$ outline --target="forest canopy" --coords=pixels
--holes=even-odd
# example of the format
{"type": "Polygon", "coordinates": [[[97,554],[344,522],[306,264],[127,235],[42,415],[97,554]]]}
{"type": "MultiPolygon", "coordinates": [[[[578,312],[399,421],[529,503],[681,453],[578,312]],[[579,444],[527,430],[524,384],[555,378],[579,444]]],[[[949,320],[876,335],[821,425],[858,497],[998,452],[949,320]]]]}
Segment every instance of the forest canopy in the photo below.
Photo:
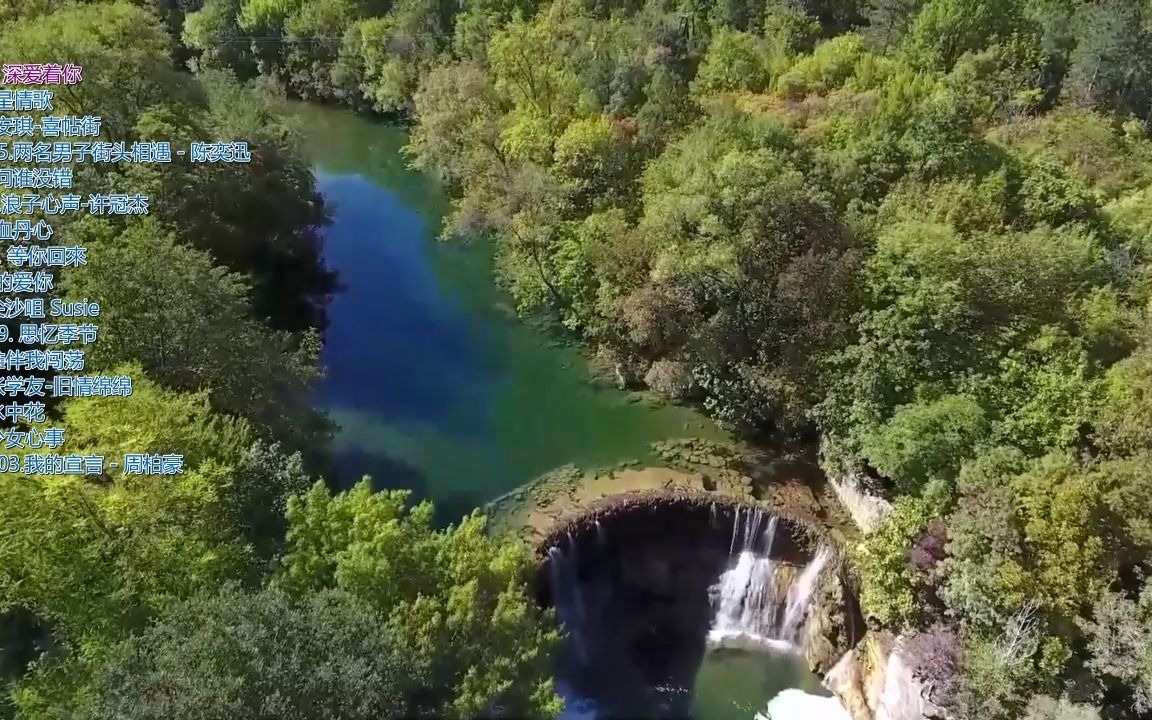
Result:
{"type": "MultiPolygon", "coordinates": [[[[853,553],[865,611],[874,624],[905,635],[914,670],[959,669],[933,696],[964,720],[1137,718],[1152,711],[1152,587],[1147,584],[1152,535],[1152,140],[1152,6],[1145,0],[552,0],[232,0],[59,3],[0,0],[0,55],[97,67],[75,107],[103,114],[118,138],[249,136],[266,172],[182,166],[89,171],[90,188],[132,183],[163,199],[150,226],[85,223],[69,230],[122,259],[142,289],[154,275],[173,286],[151,301],[93,272],[77,273],[68,292],[106,295],[115,311],[100,359],[144,374],[137,412],[77,401],[61,412],[94,448],[130,432],[155,433],[197,459],[185,481],[164,490],[130,485],[64,488],[35,477],[0,488],[0,639],[0,667],[13,681],[11,703],[24,717],[53,718],[66,706],[119,712],[124,698],[178,682],[222,641],[187,621],[236,623],[254,647],[280,652],[268,618],[279,614],[301,643],[341,643],[317,660],[388,674],[395,648],[427,647],[449,631],[468,639],[457,658],[418,654],[420,671],[438,679],[437,711],[464,717],[508,679],[467,673],[477,629],[446,617],[413,627],[395,618],[421,615],[410,581],[445,599],[461,579],[429,573],[382,579],[364,549],[376,545],[447,572],[441,554],[477,542],[471,602],[502,608],[525,561],[503,546],[481,544],[472,518],[446,532],[428,528],[421,508],[401,512],[398,497],[310,490],[315,460],[296,455],[328,431],[302,398],[316,371],[316,338],[334,282],[318,262],[318,233],[327,215],[309,172],[269,103],[244,83],[409,122],[412,165],[439,174],[455,198],[444,237],[485,237],[495,245],[499,278],[524,314],[546,314],[618,367],[622,378],[700,407],[749,437],[818,435],[827,471],[856,478],[891,501],[893,512],[853,553]],[[289,357],[261,382],[259,403],[238,402],[238,387],[249,387],[217,353],[251,352],[289,357]],[[150,338],[166,321],[189,354],[219,361],[172,363],[150,338]],[[354,629],[384,617],[390,634],[373,646],[354,629]],[[363,532],[314,533],[363,515],[363,532]],[[205,293],[225,299],[202,318],[205,293]],[[346,626],[309,624],[320,611],[346,626]]],[[[529,679],[554,637],[528,632],[499,651],[519,659],[515,697],[533,714],[548,714],[555,699],[529,679]]],[[[380,684],[362,711],[390,713],[413,697],[402,683],[380,684]]],[[[534,612],[517,604],[501,628],[514,635],[534,612]]],[[[138,718],[180,715],[180,707],[141,706],[138,718]]],[[[259,712],[215,693],[220,712],[259,712]]],[[[302,672],[292,658],[279,658],[272,675],[302,672]]],[[[331,689],[357,681],[335,673],[331,689]]]]}
{"type": "Polygon", "coordinates": [[[680,401],[693,402],[749,435],[818,433],[828,472],[856,476],[895,504],[888,522],[867,535],[854,559],[872,621],[911,638],[922,670],[946,662],[960,668],[959,684],[940,699],[971,720],[1031,717],[1133,717],[1152,708],[1152,664],[1131,639],[1148,634],[1148,471],[1152,441],[1150,252],[1152,248],[1152,7],[1144,0],[863,0],[829,4],[813,0],[461,1],[210,0],[184,24],[200,65],[271,77],[293,94],[405,118],[414,127],[409,150],[414,165],[439,173],[455,194],[445,237],[488,236],[496,245],[500,278],[524,313],[547,313],[615,363],[623,376],[680,401]]]}
{"type": "Polygon", "coordinates": [[[103,141],[243,141],[250,147],[251,163],[78,164],[74,167],[76,193],[133,191],[148,196],[153,210],[147,218],[53,216],[56,237],[86,248],[92,263],[64,272],[58,287],[65,300],[100,302],[99,341],[85,355],[88,370],[133,378],[131,396],[72,398],[51,406],[46,426],[62,428],[71,452],[111,457],[130,452],[181,454],[185,472],[172,476],[137,476],[116,468],[98,476],[0,474],[0,717],[26,720],[319,717],[346,718],[474,717],[495,702],[521,717],[553,717],[558,709],[547,668],[559,636],[525,590],[533,559],[521,542],[488,535],[486,520],[475,513],[446,528],[432,523],[432,508],[402,492],[374,493],[368,480],[348,490],[333,490],[320,476],[329,470],[331,423],[314,404],[321,340],[337,278],[322,263],[322,232],[329,215],[297,133],[280,113],[280,93],[242,81],[232,68],[187,70],[188,48],[180,43],[187,2],[0,2],[0,55],[6,63],[72,63],[84,67],[84,82],[59,94],[55,113],[100,116],[103,141]]]}

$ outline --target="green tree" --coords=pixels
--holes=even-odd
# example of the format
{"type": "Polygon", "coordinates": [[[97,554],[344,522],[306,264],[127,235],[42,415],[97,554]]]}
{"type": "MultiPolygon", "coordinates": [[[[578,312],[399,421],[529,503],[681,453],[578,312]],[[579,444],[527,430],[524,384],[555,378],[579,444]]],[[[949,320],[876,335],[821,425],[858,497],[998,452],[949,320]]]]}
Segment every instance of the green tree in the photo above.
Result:
{"type": "Polygon", "coordinates": [[[980,50],[992,44],[996,39],[1008,37],[1014,32],[1027,29],[1026,21],[1021,17],[1018,4],[1001,2],[997,0],[927,0],[906,35],[904,47],[911,61],[922,66],[948,71],[965,52],[980,50]]]}
{"type": "Polygon", "coordinates": [[[167,602],[194,594],[199,588],[216,586],[226,578],[244,576],[250,556],[233,521],[240,510],[229,500],[237,462],[251,435],[244,424],[212,413],[203,394],[182,394],[164,390],[144,377],[139,366],[124,366],[117,371],[134,378],[133,394],[129,397],[76,399],[65,405],[63,427],[73,453],[100,455],[121,465],[96,478],[4,475],[0,482],[3,522],[0,526],[0,609],[25,608],[50,625],[59,641],[94,650],[132,629],[167,602]],[[185,473],[170,477],[124,476],[123,455],[129,451],[184,455],[185,473]]]}
{"type": "Polygon", "coordinates": [[[694,90],[698,93],[744,90],[756,92],[767,88],[771,80],[768,59],[768,49],[763,40],[752,34],[728,28],[721,28],[713,36],[706,55],[701,63],[694,82],[694,90]]]}
{"type": "Polygon", "coordinates": [[[948,83],[985,117],[1000,121],[1009,120],[1038,109],[1049,97],[1053,89],[1050,85],[1050,58],[1032,35],[1013,34],[984,49],[970,51],[961,56],[949,74],[948,83]]]}
{"type": "Polygon", "coordinates": [[[121,0],[109,3],[64,5],[55,12],[6,25],[0,33],[0,52],[8,63],[71,63],[84,67],[83,82],[55,94],[53,105],[55,113],[77,115],[100,114],[104,136],[116,141],[131,141],[137,118],[148,108],[165,103],[187,110],[195,99],[195,84],[171,65],[172,40],[156,16],[144,8],[121,0]]]}
{"type": "Polygon", "coordinates": [[[35,17],[49,13],[53,8],[54,3],[50,0],[0,0],[0,21],[9,22],[24,18],[35,17]]]}
{"type": "Polygon", "coordinates": [[[982,408],[970,398],[959,396],[947,396],[933,401],[899,408],[889,421],[863,442],[862,453],[878,471],[895,482],[898,491],[905,494],[914,494],[932,479],[953,483],[963,461],[974,456],[978,445],[988,434],[988,423],[982,408]]]}
{"type": "Polygon", "coordinates": [[[835,387],[816,413],[838,440],[855,453],[868,428],[879,428],[897,408],[915,401],[918,392],[930,396],[968,390],[1008,439],[1032,448],[1074,441],[1081,424],[1092,415],[1093,383],[1081,346],[1050,325],[1069,324],[1069,301],[1108,281],[1104,249],[1092,233],[1077,229],[1054,230],[1044,227],[1024,233],[981,233],[967,237],[944,225],[911,221],[882,228],[869,264],[868,281],[874,306],[859,317],[860,341],[835,356],[834,367],[844,367],[846,382],[835,387]],[[1048,364],[1058,360],[1060,372],[1048,364]]]}
{"type": "Polygon", "coordinates": [[[318,343],[312,335],[295,336],[270,330],[252,320],[245,279],[216,266],[206,254],[178,244],[151,223],[138,224],[117,237],[109,235],[107,226],[93,226],[80,237],[100,261],[71,272],[64,285],[70,298],[98,298],[101,304],[100,341],[89,353],[90,362],[106,366],[138,360],[150,376],[174,389],[210,391],[214,407],[224,412],[247,417],[267,437],[280,439],[288,450],[306,450],[325,430],[325,424],[312,407],[311,384],[317,374],[316,359],[318,343]]]}
{"type": "Polygon", "coordinates": [[[866,51],[861,37],[854,34],[846,34],[820,43],[811,54],[798,58],[789,70],[779,77],[776,86],[777,91],[786,97],[801,98],[809,94],[824,95],[845,85],[853,76],[866,51]]]}
{"type": "Polygon", "coordinates": [[[1099,710],[1091,705],[1075,703],[1065,698],[1055,699],[1045,696],[1036,696],[1029,703],[1023,720],[1100,720],[1101,716],[1099,710]]]}
{"type": "Polygon", "coordinates": [[[208,593],[171,608],[144,632],[116,646],[95,673],[94,699],[77,717],[146,720],[318,717],[363,720],[420,716],[419,691],[424,681],[384,629],[385,618],[368,603],[341,591],[325,590],[297,599],[276,588],[251,593],[229,588],[217,594],[208,593]]]}
{"type": "Polygon", "coordinates": [[[279,117],[273,98],[240,85],[228,71],[200,71],[197,82],[206,97],[202,111],[186,116],[165,105],[144,112],[136,123],[136,133],[143,139],[177,143],[209,140],[246,141],[253,156],[252,163],[194,163],[128,164],[107,179],[108,192],[127,185],[148,196],[152,205],[150,217],[160,222],[183,243],[210,253],[216,262],[249,277],[254,314],[276,329],[300,331],[310,328],[324,329],[326,304],[335,288],[335,280],[322,262],[320,229],[327,223],[327,212],[310,167],[299,154],[296,138],[279,117]]]}
{"type": "Polygon", "coordinates": [[[930,501],[917,498],[902,498],[896,502],[891,513],[880,528],[868,534],[856,549],[853,559],[862,580],[861,605],[867,615],[888,626],[899,630],[921,626],[930,616],[931,608],[928,602],[927,585],[933,580],[924,575],[911,561],[910,555],[914,545],[927,531],[930,520],[939,511],[930,501]]]}
{"type": "Polygon", "coordinates": [[[923,0],[872,0],[867,3],[865,12],[868,22],[865,37],[872,47],[882,52],[898,45],[917,15],[920,8],[923,4],[923,0]]]}
{"type": "Polygon", "coordinates": [[[1118,363],[1110,369],[1104,381],[1104,396],[1095,421],[1097,441],[1116,454],[1129,454],[1152,449],[1152,432],[1146,420],[1152,412],[1152,349],[1144,344],[1131,355],[1118,363]]]}
{"type": "Polygon", "coordinates": [[[1147,49],[1152,41],[1152,13],[1144,3],[1128,0],[1109,0],[1101,3],[1080,3],[1075,20],[1077,43],[1071,54],[1065,89],[1075,101],[1124,113],[1133,113],[1146,123],[1152,118],[1152,58],[1147,49]]]}
{"type": "Polygon", "coordinates": [[[685,126],[698,116],[700,109],[691,96],[689,85],[671,69],[664,65],[659,65],[654,70],[644,89],[645,100],[635,115],[641,127],[639,133],[643,145],[655,153],[677,139],[685,126]]]}
{"type": "Polygon", "coordinates": [[[193,63],[197,69],[233,69],[242,77],[253,77],[258,71],[251,45],[255,41],[251,40],[240,26],[239,17],[244,0],[205,0],[201,8],[188,14],[184,21],[181,38],[184,44],[199,52],[193,63]]]}
{"type": "Polygon", "coordinates": [[[388,15],[367,18],[353,25],[344,36],[339,58],[333,72],[334,81],[348,90],[354,97],[362,95],[371,109],[385,113],[403,113],[411,110],[413,98],[421,80],[435,67],[449,37],[448,21],[444,9],[445,3],[427,0],[401,0],[388,15]]]}
{"type": "Polygon", "coordinates": [[[531,17],[540,3],[535,0],[463,0],[460,4],[460,13],[455,17],[453,40],[453,48],[456,56],[463,60],[483,64],[487,62],[488,49],[495,34],[516,16],[531,17]]]}
{"type": "MultiPolygon", "coordinates": [[[[795,420],[821,386],[819,358],[848,333],[847,313],[856,298],[859,262],[854,237],[838,221],[820,196],[811,193],[801,172],[787,160],[791,139],[779,125],[736,116],[719,117],[680,140],[647,168],[643,180],[643,214],[638,228],[651,252],[649,281],[683,287],[704,314],[692,321],[695,331],[678,350],[705,367],[717,390],[734,385],[733,392],[722,392],[728,400],[746,396],[741,407],[722,400],[716,408],[737,418],[751,418],[753,427],[765,416],[795,420]]],[[[659,312],[678,312],[681,308],[671,304],[659,312]]]]}
{"type": "Polygon", "coordinates": [[[628,139],[607,117],[599,116],[573,121],[556,141],[553,167],[561,181],[570,186],[576,211],[592,208],[601,197],[612,205],[627,206],[636,193],[635,152],[628,139]]]}
{"type": "Polygon", "coordinates": [[[365,480],[348,492],[332,495],[320,484],[290,502],[288,540],[280,582],[297,594],[335,587],[367,602],[386,618],[382,625],[413,676],[429,679],[423,697],[430,712],[440,717],[474,717],[496,700],[516,717],[551,717],[560,709],[548,676],[550,653],[559,636],[544,625],[533,601],[524,594],[524,583],[532,564],[527,550],[514,541],[501,542],[486,535],[484,518],[475,514],[443,532],[432,530],[433,507],[425,502],[408,509],[406,491],[374,492],[365,480]]]}
{"type": "Polygon", "coordinates": [[[983,718],[990,720],[1010,720],[1021,717],[1033,691],[1045,680],[1038,671],[1035,660],[1042,647],[1044,629],[1031,606],[1024,606],[1009,617],[1002,632],[989,635],[970,634],[965,638],[961,674],[954,708],[964,720],[983,718]]]}
{"type": "Polygon", "coordinates": [[[1102,480],[1067,456],[1054,455],[1030,462],[1017,452],[998,449],[967,465],[960,473],[958,507],[950,522],[948,557],[943,563],[946,582],[942,595],[951,608],[977,626],[1003,629],[1015,610],[1030,601],[1043,619],[1051,620],[1057,633],[1072,634],[1072,623],[1115,575],[1115,566],[1105,547],[1112,521],[1102,480]]]}
{"type": "Polygon", "coordinates": [[[1146,641],[1147,635],[1152,628],[1152,591],[1145,589],[1137,600],[1132,600],[1113,592],[1105,592],[1096,600],[1091,617],[1081,624],[1088,638],[1091,655],[1088,666],[1106,683],[1120,683],[1127,688],[1135,713],[1152,711],[1152,654],[1146,641]]]}
{"type": "Polygon", "coordinates": [[[535,21],[514,20],[492,39],[488,55],[496,90],[513,104],[516,112],[506,132],[527,128],[534,121],[539,123],[549,152],[551,144],[580,105],[580,87],[576,76],[557,56],[555,20],[550,16],[544,16],[535,21]]]}
{"type": "Polygon", "coordinates": [[[415,97],[415,116],[418,122],[406,151],[418,168],[436,172],[446,181],[457,187],[471,187],[481,191],[506,179],[509,171],[509,161],[500,142],[501,122],[507,109],[488,76],[477,65],[455,64],[436,69],[424,79],[415,97]]]}

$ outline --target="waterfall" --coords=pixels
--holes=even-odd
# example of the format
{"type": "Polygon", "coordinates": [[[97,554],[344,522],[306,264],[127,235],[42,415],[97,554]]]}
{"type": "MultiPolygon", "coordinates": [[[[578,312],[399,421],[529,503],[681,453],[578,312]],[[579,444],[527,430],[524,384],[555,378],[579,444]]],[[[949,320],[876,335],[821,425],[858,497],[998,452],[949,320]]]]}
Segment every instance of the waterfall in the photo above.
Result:
{"type": "Polygon", "coordinates": [[[571,611],[572,588],[567,581],[566,563],[562,550],[556,546],[548,547],[549,566],[552,588],[553,602],[559,621],[564,622],[570,619],[571,611]]]}
{"type": "Polygon", "coordinates": [[[556,546],[551,546],[548,550],[552,588],[553,602],[558,618],[572,641],[577,655],[581,662],[587,662],[587,651],[585,640],[581,631],[585,616],[582,592],[577,572],[575,543],[570,543],[572,557],[566,556],[563,550],[556,546]]]}
{"type": "Polygon", "coordinates": [[[744,551],[740,555],[735,567],[724,574],[719,587],[719,608],[709,637],[716,641],[735,636],[744,636],[767,639],[772,637],[774,627],[775,603],[773,563],[769,559],[756,557],[752,552],[744,551]]]}
{"type": "Polygon", "coordinates": [[[777,517],[753,508],[738,508],[735,513],[729,554],[735,556],[735,563],[724,573],[712,591],[717,612],[708,638],[714,645],[747,644],[792,648],[799,639],[799,631],[805,620],[822,572],[831,556],[829,549],[823,546],[789,587],[782,603],[776,583],[778,564],[770,556],[778,524],[777,517]],[[763,550],[757,550],[761,539],[763,550]]]}
{"type": "MultiPolygon", "coordinates": [[[[750,508],[735,514],[729,555],[735,557],[735,561],[712,589],[717,612],[707,640],[714,647],[735,647],[793,654],[801,650],[796,644],[803,642],[801,630],[805,623],[822,574],[832,555],[830,548],[822,546],[786,589],[776,587],[779,575],[783,580],[792,577],[791,573],[780,573],[781,565],[770,557],[777,528],[777,517],[750,508]],[[767,525],[761,535],[760,528],[767,525]]],[[[851,720],[851,716],[836,698],[811,694],[799,689],[786,689],[770,700],[764,713],[755,713],[755,720],[851,720]]]]}
{"type": "Polygon", "coordinates": [[[741,637],[758,641],[771,641],[774,637],[776,611],[775,564],[769,557],[778,522],[777,517],[750,508],[743,523],[741,511],[737,508],[730,547],[733,554],[739,541],[740,550],[735,566],[724,573],[713,591],[719,606],[709,637],[713,643],[721,643],[728,639],[741,637]],[[763,533],[765,550],[762,555],[755,554],[754,548],[760,536],[759,528],[767,516],[767,526],[763,533]]]}
{"type": "Polygon", "coordinates": [[[735,551],[737,538],[738,538],[741,525],[741,508],[738,507],[735,512],[734,516],[733,529],[730,544],[729,555],[731,556],[735,551]]]}
{"type": "Polygon", "coordinates": [[[775,516],[754,508],[745,508],[737,507],[734,513],[733,529],[730,542],[729,555],[735,555],[736,551],[753,551],[762,537],[768,548],[763,552],[767,555],[776,532],[777,520],[775,516]],[[766,521],[768,525],[762,534],[760,530],[766,521]]]}
{"type": "Polygon", "coordinates": [[[820,575],[831,554],[827,547],[822,547],[789,589],[786,604],[783,625],[781,634],[783,639],[790,642],[794,642],[801,624],[805,619],[820,575]]]}

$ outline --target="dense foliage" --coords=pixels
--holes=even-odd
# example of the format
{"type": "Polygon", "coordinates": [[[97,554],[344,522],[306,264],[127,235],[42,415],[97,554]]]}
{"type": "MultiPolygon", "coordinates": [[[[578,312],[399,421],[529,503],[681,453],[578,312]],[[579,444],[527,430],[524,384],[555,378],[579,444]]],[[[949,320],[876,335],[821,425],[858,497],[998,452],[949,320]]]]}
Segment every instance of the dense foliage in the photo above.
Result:
{"type": "Polygon", "coordinates": [[[115,468],[98,477],[0,474],[0,717],[25,720],[158,719],[470,717],[498,706],[518,717],[547,717],[557,709],[546,665],[558,638],[524,591],[531,558],[519,543],[490,538],[479,515],[444,530],[432,525],[429,505],[411,506],[406,493],[373,494],[367,483],[333,495],[316,476],[326,469],[329,422],[313,405],[320,344],[335,279],[321,261],[320,233],[328,214],[294,132],[280,119],[270,87],[246,86],[230,68],[190,73],[179,66],[191,53],[178,41],[190,2],[65,2],[0,0],[0,55],[4,62],[76,63],[84,67],[84,83],[56,95],[56,113],[101,116],[104,139],[122,142],[247,140],[254,160],[248,164],[75,164],[76,192],[134,192],[150,197],[148,218],[53,216],[54,242],[87,246],[90,264],[61,273],[60,297],[100,302],[99,341],[86,349],[87,372],[131,376],[134,392],[127,398],[77,398],[54,404],[47,426],[64,428],[67,451],[116,458],[130,452],[183,454],[186,472],[173,476],[130,476],[115,468]]]}
{"type": "Polygon", "coordinates": [[[858,557],[867,612],[891,630],[932,635],[920,645],[961,670],[946,699],[963,719],[1135,717],[1152,706],[1147,574],[1152,524],[1147,502],[1152,454],[1152,141],[1152,7],[1144,0],[859,0],[832,4],[810,0],[635,1],[209,0],[184,25],[201,67],[265,74],[297,94],[411,117],[413,163],[438,172],[456,192],[446,235],[491,234],[498,249],[500,276],[525,312],[547,311],[618,362],[622,373],[680,399],[695,399],[724,421],[750,432],[820,430],[828,469],[867,477],[896,504],[889,522],[866,538],[858,557]]]}
{"type": "Polygon", "coordinates": [[[266,99],[240,82],[268,79],[295,95],[409,118],[412,163],[443,176],[456,198],[445,236],[491,235],[501,278],[524,312],[547,312],[616,362],[622,373],[750,433],[820,431],[829,470],[860,475],[893,500],[893,512],[856,552],[865,609],[876,624],[907,634],[910,657],[962,720],[1133,718],[1152,712],[1152,587],[1146,584],[1152,540],[1152,141],[1152,7],[1144,0],[627,0],[227,0],[88,3],[0,0],[0,54],[5,61],[76,62],[90,70],[63,110],[102,115],[109,139],[249,139],[257,161],[250,166],[83,166],[76,174],[88,190],[135,188],[156,198],[150,222],[84,221],[59,227],[119,267],[94,265],[65,279],[65,292],[107,304],[93,362],[140,378],[129,401],[74,400],[56,409],[75,446],[109,454],[141,447],[186,454],[190,470],[175,481],[0,477],[0,671],[11,685],[0,713],[28,718],[289,716],[305,707],[344,717],[415,714],[466,717],[497,706],[538,716],[556,709],[540,674],[551,642],[520,591],[524,553],[485,539],[479,518],[440,532],[401,495],[308,490],[320,458],[305,455],[329,430],[308,401],[332,278],[318,260],[325,211],[309,171],[266,99]]]}

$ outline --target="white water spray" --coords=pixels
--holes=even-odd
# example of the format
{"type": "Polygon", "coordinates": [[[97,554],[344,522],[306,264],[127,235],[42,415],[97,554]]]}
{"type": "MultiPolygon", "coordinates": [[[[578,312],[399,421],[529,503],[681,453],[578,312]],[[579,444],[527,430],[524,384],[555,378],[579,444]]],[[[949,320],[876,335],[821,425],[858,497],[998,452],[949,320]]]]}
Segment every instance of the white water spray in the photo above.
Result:
{"type": "Polygon", "coordinates": [[[852,720],[851,715],[835,697],[824,697],[810,694],[798,689],[789,689],[781,692],[768,703],[767,714],[756,713],[756,720],[852,720]]]}
{"type": "Polygon", "coordinates": [[[789,589],[787,599],[781,633],[781,638],[789,642],[795,642],[802,623],[806,620],[816,586],[822,572],[831,555],[830,551],[825,547],[819,550],[813,559],[805,568],[799,577],[789,589]]]}
{"type": "MultiPolygon", "coordinates": [[[[776,588],[779,564],[770,558],[777,527],[777,518],[754,509],[738,510],[735,515],[730,550],[736,561],[721,577],[719,582],[713,589],[716,613],[708,642],[714,647],[739,647],[777,652],[796,653],[820,579],[832,555],[829,548],[821,547],[780,598],[784,588],[776,588]],[[763,537],[762,551],[756,546],[763,537]],[[761,537],[761,525],[767,525],[761,537]]],[[[768,716],[757,712],[757,720],[847,720],[851,717],[836,698],[816,696],[796,689],[784,691],[771,701],[766,709],[768,716]]]]}
{"type": "Polygon", "coordinates": [[[749,639],[766,641],[772,639],[775,625],[776,606],[774,580],[774,562],[768,557],[778,522],[776,516],[768,516],[766,529],[763,534],[766,548],[763,555],[757,555],[753,550],[763,513],[752,511],[744,524],[744,534],[740,539],[740,515],[738,509],[730,547],[735,548],[739,538],[741,548],[736,564],[722,575],[719,583],[713,590],[719,606],[709,637],[713,643],[718,644],[728,639],[742,636],[749,639]]]}
{"type": "Polygon", "coordinates": [[[730,550],[737,560],[721,577],[713,592],[717,610],[709,638],[714,644],[731,644],[735,638],[777,646],[795,644],[808,612],[822,573],[832,554],[826,546],[821,548],[788,589],[782,605],[776,585],[778,563],[771,559],[771,552],[778,525],[778,518],[758,510],[738,508],[735,514],[730,550]],[[757,546],[761,540],[763,549],[758,551],[757,546]]]}

